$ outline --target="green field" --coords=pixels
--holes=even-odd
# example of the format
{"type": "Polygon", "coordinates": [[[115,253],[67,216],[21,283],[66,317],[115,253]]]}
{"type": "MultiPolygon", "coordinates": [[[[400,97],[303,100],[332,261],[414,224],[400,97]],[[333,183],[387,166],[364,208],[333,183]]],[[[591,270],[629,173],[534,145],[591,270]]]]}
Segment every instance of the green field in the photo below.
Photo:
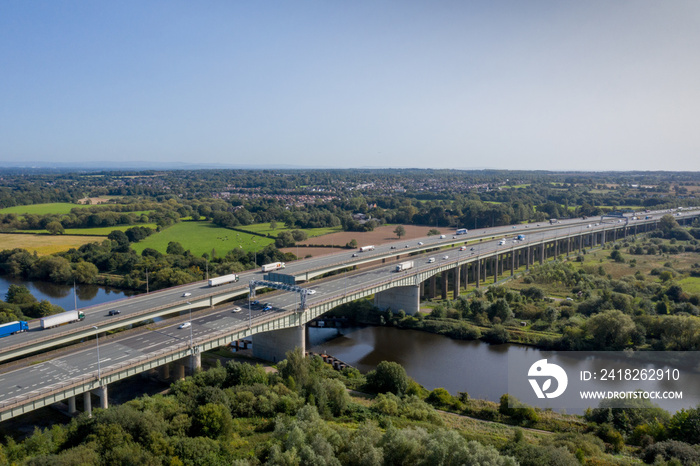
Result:
{"type": "MultiPolygon", "coordinates": [[[[254,224],[238,227],[236,228],[260,234],[267,235],[274,237],[283,231],[291,231],[297,228],[286,228],[283,223],[278,223],[278,227],[274,230],[271,229],[269,223],[261,223],[259,224],[254,224]]],[[[315,237],[342,231],[342,227],[336,227],[312,228],[306,229],[300,229],[307,233],[308,237],[315,237]]]]}
{"type": "Polygon", "coordinates": [[[206,221],[198,222],[183,222],[173,225],[158,233],[154,234],[140,242],[131,246],[139,254],[146,248],[151,248],[165,254],[169,241],[179,242],[186,250],[190,250],[193,255],[200,256],[204,253],[212,254],[212,248],[216,250],[217,256],[221,257],[234,248],[239,248],[246,252],[254,252],[274,242],[273,238],[266,238],[239,232],[218,226],[206,221]]]}
{"type": "MultiPolygon", "coordinates": [[[[130,228],[137,227],[135,226],[146,227],[154,230],[157,228],[157,224],[153,223],[143,223],[145,224],[123,225],[109,227],[89,228],[73,228],[65,229],[64,235],[81,235],[104,236],[108,236],[113,230],[125,231],[130,228]]],[[[43,235],[48,234],[48,230],[18,230],[15,232],[30,234],[41,234],[43,235]]]]}
{"type": "Polygon", "coordinates": [[[13,213],[22,215],[23,214],[33,214],[37,215],[54,214],[66,214],[70,213],[70,210],[74,208],[80,208],[91,207],[91,205],[64,203],[48,203],[46,204],[38,204],[21,206],[17,206],[0,209],[0,213],[4,214],[13,213]]]}
{"type": "Polygon", "coordinates": [[[687,277],[680,280],[678,280],[678,284],[682,287],[684,291],[693,294],[700,294],[700,277],[687,277]]]}

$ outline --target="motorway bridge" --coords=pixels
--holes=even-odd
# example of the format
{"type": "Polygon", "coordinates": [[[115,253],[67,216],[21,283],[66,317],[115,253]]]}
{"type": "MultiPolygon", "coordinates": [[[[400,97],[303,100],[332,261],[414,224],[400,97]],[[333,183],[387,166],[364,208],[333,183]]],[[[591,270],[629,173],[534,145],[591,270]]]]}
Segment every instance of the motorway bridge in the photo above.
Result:
{"type": "MultiPolygon", "coordinates": [[[[158,367],[164,377],[180,378],[201,366],[201,353],[246,338],[254,338],[254,355],[273,361],[282,360],[285,352],[297,346],[304,348],[304,324],[341,304],[374,294],[376,306],[413,314],[419,309],[421,297],[456,297],[469,286],[478,287],[488,278],[494,280],[537,263],[654,229],[663,213],[654,211],[635,221],[628,217],[563,221],[556,224],[520,225],[470,231],[468,235],[433,236],[417,240],[402,240],[376,247],[374,251],[358,253],[355,258],[350,251],[290,263],[282,272],[287,278],[302,282],[315,293],[307,296],[307,307],[300,310],[298,294],[279,292],[263,295],[274,309],[268,313],[246,301],[234,307],[229,301],[246,297],[250,280],[261,280],[265,274],[257,271],[243,273],[238,283],[211,288],[203,281],[82,309],[87,318],[82,322],[39,331],[36,323],[30,323],[30,332],[7,337],[0,351],[0,360],[6,361],[90,338],[96,345],[81,345],[59,356],[21,369],[0,371],[0,421],[67,399],[70,411],[76,411],[76,396],[83,394],[84,410],[91,411],[91,392],[97,395],[103,408],[108,406],[108,384],[158,367]],[[105,338],[105,332],[172,314],[178,316],[105,338]],[[411,259],[415,265],[410,270],[396,272],[396,264],[411,259]],[[343,272],[321,280],[307,280],[334,271],[343,272]],[[120,309],[121,315],[108,317],[109,309],[120,309]],[[195,318],[187,318],[186,311],[196,311],[195,318]],[[185,321],[192,322],[188,328],[177,328],[185,321]],[[526,240],[515,239],[522,233],[526,240]]],[[[700,209],[675,213],[678,222],[689,222],[700,215],[700,209]]]]}

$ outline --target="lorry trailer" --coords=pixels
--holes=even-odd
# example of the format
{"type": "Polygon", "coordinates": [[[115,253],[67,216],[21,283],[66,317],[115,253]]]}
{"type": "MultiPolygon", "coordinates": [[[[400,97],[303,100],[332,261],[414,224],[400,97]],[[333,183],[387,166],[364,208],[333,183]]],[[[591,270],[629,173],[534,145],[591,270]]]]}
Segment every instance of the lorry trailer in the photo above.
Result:
{"type": "Polygon", "coordinates": [[[396,265],[396,272],[404,271],[410,269],[414,267],[414,261],[406,261],[396,265]]]}
{"type": "Polygon", "coordinates": [[[262,272],[269,272],[271,271],[280,269],[285,268],[285,263],[283,262],[277,262],[273,263],[265,264],[262,267],[262,272]]]}
{"type": "Polygon", "coordinates": [[[85,316],[83,312],[77,311],[67,311],[62,313],[49,316],[40,319],[40,327],[43,329],[54,327],[65,324],[84,320],[85,316]]]}
{"type": "Polygon", "coordinates": [[[371,251],[375,249],[375,246],[373,245],[369,245],[371,246],[364,246],[359,248],[360,253],[361,252],[364,252],[371,251]]]}
{"type": "Polygon", "coordinates": [[[231,283],[237,282],[239,280],[239,276],[236,274],[230,274],[221,276],[208,279],[208,286],[212,287],[221,285],[231,283]]]}
{"type": "Polygon", "coordinates": [[[0,337],[3,337],[15,334],[21,332],[25,332],[29,330],[27,321],[14,321],[0,325],[0,337]]]}

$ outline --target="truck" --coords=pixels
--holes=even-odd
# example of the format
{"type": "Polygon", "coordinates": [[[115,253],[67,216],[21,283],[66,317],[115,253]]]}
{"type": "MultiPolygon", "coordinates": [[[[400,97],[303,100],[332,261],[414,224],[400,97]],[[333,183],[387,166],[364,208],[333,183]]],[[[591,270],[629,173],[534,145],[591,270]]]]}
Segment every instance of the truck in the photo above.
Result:
{"type": "MultiPolygon", "coordinates": [[[[208,286],[211,287],[217,286],[225,284],[237,282],[239,280],[239,276],[236,274],[230,274],[221,276],[208,279],[208,286]]],[[[182,295],[185,296],[185,294],[182,295]]]]}
{"type": "Polygon", "coordinates": [[[84,313],[76,310],[72,311],[68,311],[61,313],[53,315],[40,319],[40,325],[41,329],[45,329],[65,324],[84,320],[85,318],[84,313]]]}
{"type": "Polygon", "coordinates": [[[404,271],[410,269],[414,267],[414,262],[412,261],[406,261],[396,265],[396,272],[399,272],[404,271]]]}
{"type": "Polygon", "coordinates": [[[27,321],[14,321],[0,325],[0,337],[3,337],[15,334],[21,332],[25,332],[29,330],[27,321]]]}
{"type": "Polygon", "coordinates": [[[375,246],[373,245],[369,245],[371,246],[364,246],[359,248],[359,252],[364,252],[371,251],[375,249],[375,246]]]}
{"type": "Polygon", "coordinates": [[[467,232],[469,231],[465,228],[461,228],[463,229],[457,229],[455,234],[457,235],[461,235],[469,233],[467,232]]]}
{"type": "Polygon", "coordinates": [[[521,234],[517,235],[517,240],[522,241],[526,240],[525,239],[525,235],[521,234]]]}
{"type": "Polygon", "coordinates": [[[262,265],[262,272],[269,272],[271,271],[285,268],[285,263],[283,262],[273,262],[275,263],[271,263],[262,265]]]}

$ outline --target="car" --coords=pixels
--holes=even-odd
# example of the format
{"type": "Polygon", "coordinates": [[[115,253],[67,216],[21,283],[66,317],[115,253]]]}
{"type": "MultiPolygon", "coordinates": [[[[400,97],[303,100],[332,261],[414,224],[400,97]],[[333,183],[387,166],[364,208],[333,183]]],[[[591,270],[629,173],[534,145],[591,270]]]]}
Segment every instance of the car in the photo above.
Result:
{"type": "Polygon", "coordinates": [[[182,297],[188,297],[192,295],[192,293],[190,292],[184,292],[182,295],[182,297]]]}
{"type": "Polygon", "coordinates": [[[404,248],[409,248],[409,245],[405,245],[404,248]]]}
{"type": "Polygon", "coordinates": [[[352,256],[353,257],[358,257],[358,254],[357,253],[353,253],[352,256]]]}
{"type": "Polygon", "coordinates": [[[435,261],[435,259],[436,258],[432,257],[428,259],[428,263],[434,263],[435,261]]]}
{"type": "Polygon", "coordinates": [[[453,236],[452,239],[456,239],[456,236],[453,236]]]}
{"type": "Polygon", "coordinates": [[[263,307],[262,311],[268,311],[272,310],[272,306],[271,305],[267,305],[263,307]]]}
{"type": "Polygon", "coordinates": [[[241,307],[236,306],[232,308],[232,312],[235,313],[241,312],[242,311],[241,307]]]}
{"type": "Polygon", "coordinates": [[[516,226],[512,226],[512,229],[516,229],[516,226]]]}
{"type": "Polygon", "coordinates": [[[465,246],[461,246],[459,249],[459,251],[464,251],[468,248],[465,246]]]}
{"type": "Polygon", "coordinates": [[[391,246],[390,249],[396,249],[396,246],[391,246]]]}
{"type": "Polygon", "coordinates": [[[178,328],[178,329],[182,329],[187,328],[191,326],[191,323],[189,322],[183,322],[178,328]]]}
{"type": "Polygon", "coordinates": [[[419,245],[419,246],[424,244],[424,243],[419,241],[417,244],[419,245]]]}
{"type": "Polygon", "coordinates": [[[251,302],[251,305],[256,306],[260,304],[259,300],[255,300],[251,302]]]}
{"type": "Polygon", "coordinates": [[[443,260],[445,260],[449,259],[449,256],[447,255],[446,254],[443,258],[443,260]]]}
{"type": "Polygon", "coordinates": [[[110,310],[108,314],[109,316],[113,316],[121,314],[119,310],[110,310]]]}
{"type": "Polygon", "coordinates": [[[446,237],[446,235],[440,235],[439,239],[440,238],[441,239],[445,239],[446,237]]]}
{"type": "Polygon", "coordinates": [[[501,239],[503,240],[500,240],[498,244],[500,245],[504,245],[506,244],[506,240],[505,239],[501,239]]]}
{"type": "Polygon", "coordinates": [[[315,294],[316,292],[316,290],[312,289],[308,289],[307,292],[309,294],[315,294]]]}
{"type": "Polygon", "coordinates": [[[573,298],[569,297],[567,297],[566,300],[569,301],[573,301],[573,298]]]}
{"type": "Polygon", "coordinates": [[[590,228],[593,226],[590,224],[588,224],[586,228],[590,228]]]}
{"type": "Polygon", "coordinates": [[[476,248],[472,247],[471,246],[470,251],[474,251],[475,249],[476,248]]]}

